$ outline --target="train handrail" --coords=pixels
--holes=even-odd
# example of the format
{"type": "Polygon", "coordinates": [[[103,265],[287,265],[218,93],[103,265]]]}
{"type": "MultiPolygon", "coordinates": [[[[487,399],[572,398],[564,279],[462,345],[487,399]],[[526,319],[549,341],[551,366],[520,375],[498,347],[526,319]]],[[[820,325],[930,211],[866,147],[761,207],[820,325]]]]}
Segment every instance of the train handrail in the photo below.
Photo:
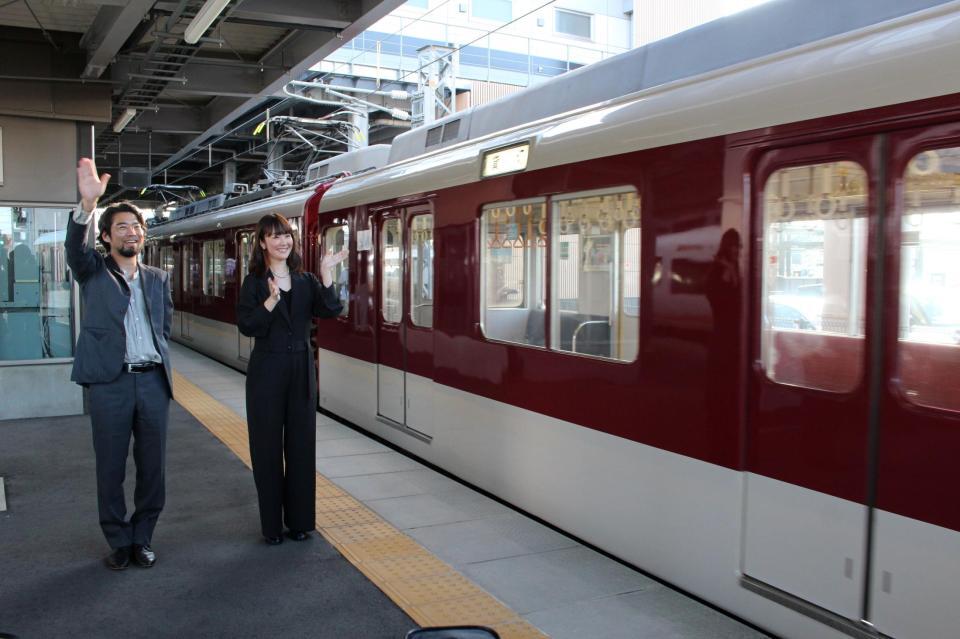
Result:
{"type": "Polygon", "coordinates": [[[576,346],[578,333],[580,332],[582,328],[588,325],[599,324],[604,324],[609,326],[610,324],[609,320],[589,320],[580,323],[574,331],[572,335],[571,346],[571,351],[575,353],[578,352],[576,346]]]}

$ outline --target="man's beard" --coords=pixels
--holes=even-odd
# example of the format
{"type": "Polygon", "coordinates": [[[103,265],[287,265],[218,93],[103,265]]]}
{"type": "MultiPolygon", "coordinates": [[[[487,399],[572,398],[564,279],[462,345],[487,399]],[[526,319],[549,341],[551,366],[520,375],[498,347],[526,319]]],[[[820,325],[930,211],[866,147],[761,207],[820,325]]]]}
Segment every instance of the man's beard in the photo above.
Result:
{"type": "Polygon", "coordinates": [[[138,244],[134,245],[135,246],[122,245],[117,248],[117,252],[122,256],[128,258],[137,256],[141,252],[142,244],[138,244]]]}

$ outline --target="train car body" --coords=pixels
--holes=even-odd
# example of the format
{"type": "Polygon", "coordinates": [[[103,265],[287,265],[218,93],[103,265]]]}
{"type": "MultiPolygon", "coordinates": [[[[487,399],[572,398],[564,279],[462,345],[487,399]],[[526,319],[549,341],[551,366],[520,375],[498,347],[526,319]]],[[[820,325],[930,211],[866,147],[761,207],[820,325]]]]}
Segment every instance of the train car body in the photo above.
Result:
{"type": "Polygon", "coordinates": [[[154,257],[163,263],[166,248],[178,285],[179,340],[240,367],[246,350],[231,314],[244,265],[236,264],[219,284],[202,268],[207,259],[240,259],[253,222],[268,210],[299,220],[308,264],[316,267],[320,253],[346,244],[352,253],[339,281],[348,303],[343,315],[317,332],[320,406],[595,546],[783,637],[877,636],[938,638],[956,635],[956,584],[960,574],[960,348],[954,338],[960,316],[944,296],[960,285],[960,9],[951,4],[484,136],[252,206],[156,227],[154,257]]]}

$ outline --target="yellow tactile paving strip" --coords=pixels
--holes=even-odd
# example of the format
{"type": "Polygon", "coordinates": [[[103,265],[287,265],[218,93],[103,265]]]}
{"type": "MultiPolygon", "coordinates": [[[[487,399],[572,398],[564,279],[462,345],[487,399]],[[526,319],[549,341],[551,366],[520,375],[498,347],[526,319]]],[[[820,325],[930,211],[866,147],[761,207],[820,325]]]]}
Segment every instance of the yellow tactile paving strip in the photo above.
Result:
{"type": "MultiPolygon", "coordinates": [[[[547,636],[499,601],[391,525],[317,472],[317,529],[331,544],[421,626],[482,625],[494,628],[503,639],[539,639],[547,636]]],[[[174,372],[174,388],[177,401],[235,453],[249,468],[250,462],[246,424],[244,419],[209,395],[180,374],[174,372]]]]}

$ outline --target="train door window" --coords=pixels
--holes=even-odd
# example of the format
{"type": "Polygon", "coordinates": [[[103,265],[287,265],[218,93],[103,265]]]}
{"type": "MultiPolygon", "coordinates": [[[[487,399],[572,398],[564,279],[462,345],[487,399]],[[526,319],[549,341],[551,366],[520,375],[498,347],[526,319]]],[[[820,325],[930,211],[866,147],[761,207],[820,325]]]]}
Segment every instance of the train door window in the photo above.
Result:
{"type": "Polygon", "coordinates": [[[638,308],[640,243],[639,238],[640,216],[639,201],[635,190],[618,189],[566,195],[554,198],[552,222],[553,267],[551,271],[551,349],[627,361],[633,361],[637,356],[639,329],[636,314],[638,308]]]}
{"type": "Polygon", "coordinates": [[[175,265],[175,261],[172,246],[164,246],[160,248],[160,268],[172,275],[175,265]]]}
{"type": "Polygon", "coordinates": [[[210,241],[204,241],[202,245],[203,261],[202,283],[204,295],[215,297],[225,297],[225,243],[223,239],[210,241]]]}
{"type": "Polygon", "coordinates": [[[189,242],[185,242],[181,244],[181,283],[183,292],[189,292],[190,288],[190,270],[192,261],[191,246],[189,242]]]}
{"type": "Polygon", "coordinates": [[[410,280],[411,286],[410,296],[411,304],[410,312],[411,320],[414,326],[432,327],[434,298],[433,287],[433,214],[422,214],[411,217],[410,226],[411,274],[410,280]]]}
{"type": "Polygon", "coordinates": [[[545,345],[545,301],[546,209],[544,200],[538,199],[486,205],[483,209],[481,221],[481,306],[482,330],[487,338],[541,347],[545,345]]]}
{"type": "Polygon", "coordinates": [[[850,392],[861,381],[864,343],[867,233],[867,175],[863,168],[854,162],[843,161],[785,168],[774,172],[765,183],[763,207],[763,237],[761,358],[768,378],[779,383],[835,392],[850,392]]]}
{"type": "Polygon", "coordinates": [[[384,221],[381,236],[381,311],[383,319],[388,322],[399,323],[402,318],[402,246],[401,223],[398,218],[389,218],[384,221]]]}
{"type": "Polygon", "coordinates": [[[248,273],[250,262],[252,255],[252,250],[255,233],[251,231],[245,231],[238,234],[238,258],[239,272],[238,281],[242,282],[243,279],[248,273]]]}
{"type": "MultiPolygon", "coordinates": [[[[344,317],[348,316],[349,289],[348,285],[349,277],[349,260],[344,260],[335,266],[333,272],[333,283],[335,291],[342,306],[340,316],[344,317]]],[[[321,254],[336,253],[347,247],[349,243],[349,229],[347,225],[340,225],[327,228],[323,233],[321,254]]]]}
{"type": "Polygon", "coordinates": [[[960,325],[960,147],[924,151],[913,158],[906,168],[900,252],[899,374],[901,387],[908,400],[921,405],[960,411],[960,325]]]}

